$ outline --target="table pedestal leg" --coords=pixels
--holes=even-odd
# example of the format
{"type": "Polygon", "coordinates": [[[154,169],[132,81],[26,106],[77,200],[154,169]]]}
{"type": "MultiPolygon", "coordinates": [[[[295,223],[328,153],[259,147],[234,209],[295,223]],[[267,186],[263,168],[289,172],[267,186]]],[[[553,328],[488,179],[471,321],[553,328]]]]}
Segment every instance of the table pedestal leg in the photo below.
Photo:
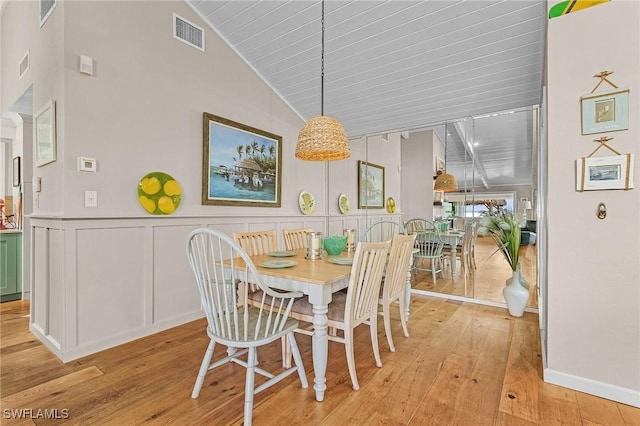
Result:
{"type": "Polygon", "coordinates": [[[456,274],[457,260],[456,262],[457,252],[457,244],[452,244],[451,247],[451,260],[452,278],[455,278],[456,274]]]}
{"type": "Polygon", "coordinates": [[[411,284],[411,275],[412,265],[409,265],[406,276],[405,291],[405,320],[407,320],[408,321],[410,313],[410,306],[411,284]]]}
{"type": "Polygon", "coordinates": [[[323,401],[326,388],[326,373],[328,354],[327,317],[328,305],[313,304],[313,314],[314,312],[313,323],[314,331],[312,339],[312,343],[313,363],[315,375],[314,382],[314,388],[316,392],[316,401],[323,401]]]}

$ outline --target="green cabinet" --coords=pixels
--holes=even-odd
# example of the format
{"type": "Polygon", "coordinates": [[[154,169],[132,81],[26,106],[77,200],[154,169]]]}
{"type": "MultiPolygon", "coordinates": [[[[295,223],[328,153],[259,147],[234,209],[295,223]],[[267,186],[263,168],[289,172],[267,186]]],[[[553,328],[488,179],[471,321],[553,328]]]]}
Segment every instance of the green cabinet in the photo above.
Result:
{"type": "Polygon", "coordinates": [[[3,302],[11,300],[18,300],[22,298],[22,232],[5,231],[0,233],[0,301],[3,302]]]}

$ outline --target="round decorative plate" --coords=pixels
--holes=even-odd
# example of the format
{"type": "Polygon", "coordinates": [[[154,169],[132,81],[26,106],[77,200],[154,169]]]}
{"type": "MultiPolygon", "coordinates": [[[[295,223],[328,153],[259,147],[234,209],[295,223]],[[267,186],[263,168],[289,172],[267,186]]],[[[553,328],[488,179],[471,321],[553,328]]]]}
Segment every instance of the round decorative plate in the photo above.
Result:
{"type": "Polygon", "coordinates": [[[343,214],[348,214],[350,210],[350,203],[348,197],[343,193],[341,194],[340,194],[338,202],[340,211],[343,214]]]}
{"type": "Polygon", "coordinates": [[[386,208],[389,213],[394,213],[395,211],[396,206],[395,201],[392,197],[389,197],[387,200],[386,204],[386,208]]]}
{"type": "Polygon", "coordinates": [[[269,252],[268,255],[274,257],[288,257],[295,256],[296,253],[292,251],[272,251],[274,252],[269,252]]]}
{"type": "Polygon", "coordinates": [[[267,261],[264,261],[258,265],[267,268],[275,268],[273,269],[291,267],[297,265],[297,262],[290,260],[271,260],[267,261]]]}
{"type": "Polygon", "coordinates": [[[334,263],[332,264],[351,266],[353,263],[353,258],[351,257],[330,257],[327,259],[329,263],[334,263]]]}
{"type": "Polygon", "coordinates": [[[299,206],[303,214],[308,215],[312,215],[315,210],[316,206],[316,202],[315,197],[310,192],[302,191],[299,196],[299,206]]]}
{"type": "Polygon", "coordinates": [[[143,208],[149,213],[156,215],[168,215],[173,213],[180,205],[182,196],[182,191],[178,182],[171,176],[162,172],[151,172],[144,176],[138,184],[138,199],[143,208]]]}

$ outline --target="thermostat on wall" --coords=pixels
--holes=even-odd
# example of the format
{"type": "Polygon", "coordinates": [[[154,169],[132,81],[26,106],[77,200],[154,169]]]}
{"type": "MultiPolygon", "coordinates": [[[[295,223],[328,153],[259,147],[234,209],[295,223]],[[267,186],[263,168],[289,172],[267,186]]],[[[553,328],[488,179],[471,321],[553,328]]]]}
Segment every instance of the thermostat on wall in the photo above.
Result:
{"type": "Polygon", "coordinates": [[[78,170],[81,171],[92,172],[96,172],[96,160],[92,158],[80,157],[78,157],[78,170]]]}

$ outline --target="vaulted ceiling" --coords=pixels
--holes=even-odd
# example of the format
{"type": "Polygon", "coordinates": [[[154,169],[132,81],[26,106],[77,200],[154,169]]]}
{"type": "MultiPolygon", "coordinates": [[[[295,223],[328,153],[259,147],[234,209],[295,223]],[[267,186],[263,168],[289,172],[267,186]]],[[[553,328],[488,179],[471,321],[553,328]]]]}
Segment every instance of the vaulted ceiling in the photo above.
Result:
{"type": "MultiPolygon", "coordinates": [[[[324,113],[341,120],[350,138],[396,131],[413,131],[448,120],[530,107],[541,103],[545,42],[546,2],[542,0],[486,0],[372,1],[325,1],[324,113]]],[[[288,1],[186,0],[232,48],[304,119],[320,114],[321,32],[321,1],[288,1]]],[[[531,164],[516,158],[532,148],[531,129],[515,119],[527,114],[518,114],[501,120],[496,128],[487,130],[493,137],[486,138],[484,175],[487,185],[515,184],[504,177],[516,174],[505,170],[508,163],[530,177],[531,164]],[[508,146],[515,143],[518,149],[508,146]]]]}

